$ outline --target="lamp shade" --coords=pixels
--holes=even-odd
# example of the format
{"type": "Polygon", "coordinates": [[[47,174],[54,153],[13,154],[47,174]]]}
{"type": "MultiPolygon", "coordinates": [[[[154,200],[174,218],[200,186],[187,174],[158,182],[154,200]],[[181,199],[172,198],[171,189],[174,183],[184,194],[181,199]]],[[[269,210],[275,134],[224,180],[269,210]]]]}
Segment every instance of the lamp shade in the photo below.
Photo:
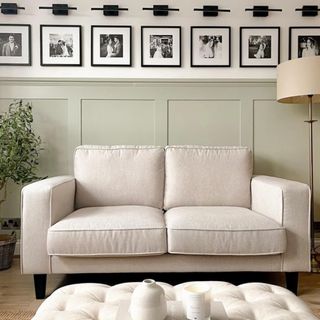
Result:
{"type": "Polygon", "coordinates": [[[311,57],[307,57],[295,59],[279,64],[277,68],[277,101],[283,103],[304,104],[308,102],[308,95],[312,95],[314,104],[320,102],[320,56],[315,56],[311,57]]]}

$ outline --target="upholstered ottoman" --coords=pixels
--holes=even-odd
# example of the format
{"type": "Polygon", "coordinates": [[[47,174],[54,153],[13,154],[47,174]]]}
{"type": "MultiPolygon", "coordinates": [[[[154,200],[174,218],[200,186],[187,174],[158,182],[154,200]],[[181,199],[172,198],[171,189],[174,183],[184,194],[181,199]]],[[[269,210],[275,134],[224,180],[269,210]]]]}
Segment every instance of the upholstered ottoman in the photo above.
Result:
{"type": "MultiPolygon", "coordinates": [[[[226,282],[221,282],[213,281],[208,283],[212,287],[211,294],[212,300],[222,302],[224,306],[229,320],[313,320],[319,319],[313,315],[307,305],[300,299],[291,292],[284,288],[278,286],[261,283],[250,283],[236,286],[226,282]]],[[[120,301],[125,300],[129,300],[138,283],[125,283],[117,285],[111,287],[107,285],[90,283],[65,286],[55,291],[51,296],[47,298],[39,308],[33,320],[62,320],[66,319],[71,320],[115,320],[120,301]]],[[[175,286],[159,282],[165,291],[167,300],[182,300],[182,289],[186,282],[175,286]]]]}

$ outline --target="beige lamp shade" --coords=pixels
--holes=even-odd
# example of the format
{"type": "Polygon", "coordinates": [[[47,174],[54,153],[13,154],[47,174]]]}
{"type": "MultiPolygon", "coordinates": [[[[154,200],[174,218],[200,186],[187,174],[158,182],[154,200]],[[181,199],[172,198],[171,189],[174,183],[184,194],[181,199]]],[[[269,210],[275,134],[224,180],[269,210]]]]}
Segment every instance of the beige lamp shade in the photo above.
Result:
{"type": "Polygon", "coordinates": [[[312,95],[314,103],[320,103],[320,56],[314,56],[312,57],[307,57],[295,59],[279,64],[277,68],[277,101],[283,103],[303,104],[308,103],[308,95],[312,95]]]}

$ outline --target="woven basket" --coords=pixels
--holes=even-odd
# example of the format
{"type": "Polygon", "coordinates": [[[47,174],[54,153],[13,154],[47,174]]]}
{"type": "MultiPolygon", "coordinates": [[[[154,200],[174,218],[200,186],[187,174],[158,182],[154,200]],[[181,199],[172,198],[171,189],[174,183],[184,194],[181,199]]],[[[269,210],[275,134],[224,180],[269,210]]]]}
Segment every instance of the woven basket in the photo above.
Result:
{"type": "Polygon", "coordinates": [[[13,257],[15,249],[16,240],[16,236],[14,232],[10,235],[0,235],[0,270],[4,270],[10,268],[12,264],[13,257]]]}

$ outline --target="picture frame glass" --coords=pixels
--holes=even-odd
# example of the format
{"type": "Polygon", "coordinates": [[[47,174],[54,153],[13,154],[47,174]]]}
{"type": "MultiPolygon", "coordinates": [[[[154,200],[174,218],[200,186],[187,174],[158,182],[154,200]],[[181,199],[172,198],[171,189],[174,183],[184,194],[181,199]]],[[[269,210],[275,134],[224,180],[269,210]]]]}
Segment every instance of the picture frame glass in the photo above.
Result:
{"type": "Polygon", "coordinates": [[[290,41],[289,55],[289,59],[302,58],[300,57],[316,56],[320,55],[320,27],[290,27],[290,36],[289,43],[290,41]]]}
{"type": "Polygon", "coordinates": [[[208,67],[221,66],[230,66],[230,54],[231,50],[230,45],[230,27],[191,27],[191,67],[198,66],[208,67]]]}
{"type": "Polygon", "coordinates": [[[142,33],[142,66],[181,66],[181,27],[142,27],[141,31],[142,33]]]}
{"type": "Polygon", "coordinates": [[[31,43],[30,35],[31,25],[18,25],[0,24],[0,65],[31,65],[31,43]]]}
{"type": "Polygon", "coordinates": [[[41,65],[56,65],[77,66],[81,65],[81,26],[73,26],[41,25],[41,65]]]}
{"type": "Polygon", "coordinates": [[[92,26],[92,66],[131,66],[131,26],[92,26]]]}
{"type": "Polygon", "coordinates": [[[241,34],[240,36],[241,40],[240,45],[241,54],[240,55],[240,66],[275,67],[279,64],[280,60],[280,27],[260,28],[243,27],[239,29],[241,34]]]}

